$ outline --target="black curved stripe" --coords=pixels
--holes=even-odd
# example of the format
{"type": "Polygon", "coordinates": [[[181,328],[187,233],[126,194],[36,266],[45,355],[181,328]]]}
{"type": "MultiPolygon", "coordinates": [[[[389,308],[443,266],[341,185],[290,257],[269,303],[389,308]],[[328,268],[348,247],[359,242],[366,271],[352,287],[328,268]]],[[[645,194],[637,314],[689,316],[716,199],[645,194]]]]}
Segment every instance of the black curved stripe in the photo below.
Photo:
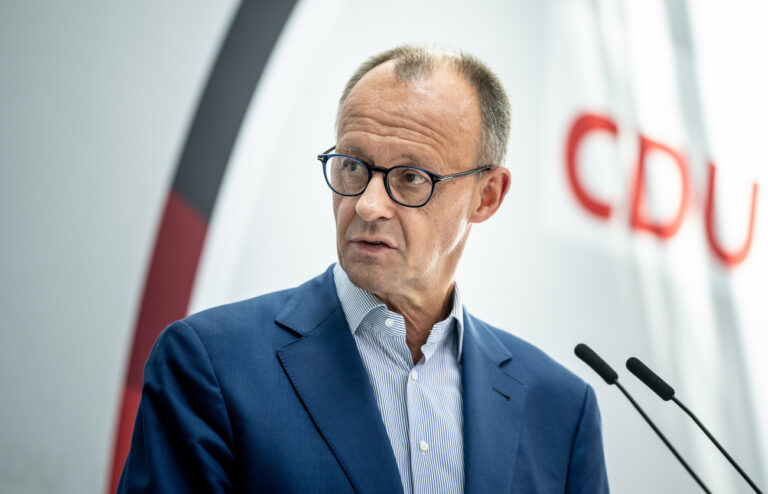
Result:
{"type": "Polygon", "coordinates": [[[244,0],[238,9],[211,73],[190,128],[173,183],[173,189],[207,220],[210,219],[222,179],[243,119],[257,84],[278,38],[295,4],[296,0],[244,0]]]}

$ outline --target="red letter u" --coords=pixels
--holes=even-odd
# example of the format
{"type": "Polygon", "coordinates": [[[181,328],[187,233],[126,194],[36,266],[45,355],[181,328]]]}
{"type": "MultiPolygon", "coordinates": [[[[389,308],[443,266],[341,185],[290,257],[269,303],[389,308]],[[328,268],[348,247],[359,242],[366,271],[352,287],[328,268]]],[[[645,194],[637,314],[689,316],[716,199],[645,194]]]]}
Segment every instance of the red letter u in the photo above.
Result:
{"type": "Polygon", "coordinates": [[[758,189],[758,184],[753,182],[748,230],[745,241],[742,246],[738,250],[731,252],[727,252],[718,242],[715,236],[714,197],[715,165],[710,163],[709,168],[709,178],[705,210],[705,226],[707,239],[710,246],[717,257],[724,263],[729,266],[734,266],[744,261],[748,254],[752,243],[754,223],[756,208],[758,189]]]}

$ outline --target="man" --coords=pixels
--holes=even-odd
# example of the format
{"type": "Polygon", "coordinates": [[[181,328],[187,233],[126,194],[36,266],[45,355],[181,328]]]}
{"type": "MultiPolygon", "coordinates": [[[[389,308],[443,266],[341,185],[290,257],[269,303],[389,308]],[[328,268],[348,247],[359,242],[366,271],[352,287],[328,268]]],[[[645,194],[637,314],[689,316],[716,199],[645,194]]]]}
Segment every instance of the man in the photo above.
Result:
{"type": "Polygon", "coordinates": [[[497,78],[476,58],[404,46],[380,54],[365,62],[349,81],[339,104],[336,146],[319,157],[333,197],[339,263],[302,286],[202,312],[172,324],[158,339],[145,369],[144,385],[130,452],[118,492],[215,492],[608,493],[597,404],[591,388],[532,346],[464,312],[453,277],[472,225],[487,220],[499,209],[510,185],[510,173],[502,164],[509,132],[509,103],[497,78]]]}

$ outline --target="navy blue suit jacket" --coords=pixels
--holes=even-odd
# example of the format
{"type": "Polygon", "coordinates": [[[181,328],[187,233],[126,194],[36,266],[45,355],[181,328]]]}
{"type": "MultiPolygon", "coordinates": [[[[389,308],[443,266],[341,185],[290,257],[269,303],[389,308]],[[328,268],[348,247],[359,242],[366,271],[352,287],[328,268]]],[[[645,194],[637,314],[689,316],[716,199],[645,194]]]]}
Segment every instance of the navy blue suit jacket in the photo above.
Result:
{"type": "MultiPolygon", "coordinates": [[[[172,324],[159,336],[145,367],[143,388],[130,451],[118,488],[118,493],[153,492],[395,493],[403,491],[395,460],[369,381],[340,304],[331,269],[299,287],[204,311],[172,324]]],[[[466,313],[462,366],[466,493],[608,493],[598,408],[592,388],[531,345],[466,313]]]]}

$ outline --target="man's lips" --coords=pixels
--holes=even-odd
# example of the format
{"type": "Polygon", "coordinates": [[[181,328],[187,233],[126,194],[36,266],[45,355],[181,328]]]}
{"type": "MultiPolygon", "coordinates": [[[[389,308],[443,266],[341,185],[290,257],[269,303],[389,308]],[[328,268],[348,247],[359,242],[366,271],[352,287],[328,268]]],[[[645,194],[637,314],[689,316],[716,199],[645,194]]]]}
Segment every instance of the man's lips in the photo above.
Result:
{"type": "Polygon", "coordinates": [[[351,240],[352,243],[356,244],[361,247],[366,248],[394,248],[394,243],[387,238],[379,237],[356,237],[351,240]]]}

